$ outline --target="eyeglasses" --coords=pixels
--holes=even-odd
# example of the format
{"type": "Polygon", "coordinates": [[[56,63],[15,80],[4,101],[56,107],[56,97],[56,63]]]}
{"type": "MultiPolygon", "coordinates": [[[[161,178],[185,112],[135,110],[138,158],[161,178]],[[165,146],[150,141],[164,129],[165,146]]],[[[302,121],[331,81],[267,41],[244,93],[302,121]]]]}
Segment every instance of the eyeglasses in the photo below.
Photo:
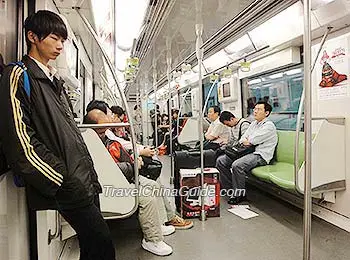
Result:
{"type": "Polygon", "coordinates": [[[255,111],[264,111],[266,109],[262,108],[256,108],[256,107],[252,110],[255,111]]]}

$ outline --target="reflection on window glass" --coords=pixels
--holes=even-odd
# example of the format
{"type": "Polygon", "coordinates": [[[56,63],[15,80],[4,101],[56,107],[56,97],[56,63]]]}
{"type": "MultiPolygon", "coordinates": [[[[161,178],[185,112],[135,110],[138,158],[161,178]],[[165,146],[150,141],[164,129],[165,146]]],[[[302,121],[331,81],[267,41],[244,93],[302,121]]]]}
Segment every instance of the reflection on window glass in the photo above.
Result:
{"type": "Polygon", "coordinates": [[[246,100],[246,107],[245,116],[249,117],[253,117],[253,109],[256,102],[263,101],[270,103],[273,109],[270,118],[276,125],[277,129],[290,130],[295,130],[296,124],[296,119],[303,87],[303,70],[299,67],[296,68],[288,69],[271,74],[263,75],[257,78],[253,78],[243,81],[244,91],[244,100],[246,100]]]}

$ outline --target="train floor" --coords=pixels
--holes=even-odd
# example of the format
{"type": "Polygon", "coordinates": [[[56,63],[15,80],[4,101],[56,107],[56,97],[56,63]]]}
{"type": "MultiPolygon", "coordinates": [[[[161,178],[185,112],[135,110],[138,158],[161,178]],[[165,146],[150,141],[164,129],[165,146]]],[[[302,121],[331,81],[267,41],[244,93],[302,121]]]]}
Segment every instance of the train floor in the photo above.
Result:
{"type": "MultiPolygon", "coordinates": [[[[245,220],[227,211],[229,207],[225,198],[221,198],[221,216],[216,218],[209,218],[203,222],[198,219],[194,219],[194,227],[189,230],[178,230],[172,235],[165,237],[165,241],[173,247],[173,254],[162,258],[170,260],[178,259],[191,260],[210,260],[214,259],[227,260],[235,259],[252,260],[283,260],[302,259],[303,245],[303,219],[302,210],[253,188],[249,187],[248,192],[248,203],[253,211],[260,215],[257,217],[245,220]]],[[[314,216],[312,223],[311,260],[343,260],[350,259],[350,234],[314,216]]],[[[146,259],[151,260],[161,258],[141,249],[142,234],[135,215],[128,220],[109,222],[115,243],[118,260],[137,259],[141,260],[146,259]]],[[[170,171],[170,159],[167,155],[160,158],[164,165],[162,176],[164,182],[169,183],[170,171]]]]}

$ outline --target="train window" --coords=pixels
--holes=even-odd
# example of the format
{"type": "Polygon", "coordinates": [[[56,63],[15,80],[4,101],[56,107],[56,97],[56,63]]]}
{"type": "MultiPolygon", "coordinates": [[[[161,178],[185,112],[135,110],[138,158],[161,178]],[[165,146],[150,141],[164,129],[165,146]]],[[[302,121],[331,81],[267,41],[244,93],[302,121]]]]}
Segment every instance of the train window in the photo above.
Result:
{"type": "Polygon", "coordinates": [[[301,67],[296,67],[287,69],[270,74],[266,74],[255,78],[244,79],[242,86],[243,99],[246,100],[245,105],[244,116],[248,117],[252,115],[255,103],[259,101],[266,101],[270,103],[273,108],[270,118],[276,125],[277,129],[284,130],[295,130],[296,126],[296,119],[303,87],[303,71],[301,67]]]}

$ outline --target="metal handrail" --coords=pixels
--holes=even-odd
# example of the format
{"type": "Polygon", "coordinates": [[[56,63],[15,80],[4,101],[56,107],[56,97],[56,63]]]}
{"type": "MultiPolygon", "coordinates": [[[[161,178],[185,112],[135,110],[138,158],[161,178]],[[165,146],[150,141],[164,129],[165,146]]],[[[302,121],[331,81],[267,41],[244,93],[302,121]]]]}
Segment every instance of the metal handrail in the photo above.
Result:
{"type": "Polygon", "coordinates": [[[264,50],[268,49],[270,46],[268,45],[266,45],[260,48],[250,52],[234,60],[229,62],[225,65],[221,66],[210,72],[205,74],[204,77],[206,77],[211,74],[214,73],[215,73],[227,67],[232,65],[233,64],[237,63],[238,61],[246,59],[251,56],[263,51],[264,50]]]}
{"type": "Polygon", "coordinates": [[[105,84],[104,86],[102,83],[102,88],[109,93],[113,101],[116,105],[118,104],[118,100],[117,99],[110,88],[109,89],[108,82],[108,81],[104,76],[100,70],[99,74],[102,80],[105,84]]]}
{"type": "MultiPolygon", "coordinates": [[[[203,81],[202,74],[202,66],[199,66],[198,76],[199,76],[198,82],[199,92],[198,104],[200,109],[199,112],[198,129],[199,133],[200,149],[200,165],[201,173],[200,171],[201,177],[201,190],[204,190],[204,156],[203,152],[204,148],[203,141],[203,110],[202,112],[203,102],[201,96],[203,92],[203,88],[202,81],[203,81]]],[[[204,50],[199,47],[203,44],[202,38],[203,30],[203,24],[196,24],[196,54],[198,62],[198,64],[202,64],[203,60],[204,50]]],[[[203,192],[201,192],[201,207],[200,218],[201,222],[206,220],[206,215],[204,201],[205,198],[203,192]]]]}
{"type": "MultiPolygon", "coordinates": [[[[99,40],[99,39],[95,31],[85,16],[81,12],[79,7],[73,7],[82,20],[87,29],[93,37],[100,50],[102,53],[111,72],[118,89],[120,96],[125,107],[126,114],[128,118],[132,118],[131,115],[130,110],[127,104],[127,100],[125,95],[122,89],[119,85],[119,83],[115,69],[115,68],[99,40]]],[[[138,157],[138,152],[136,144],[136,138],[134,126],[132,120],[130,120],[129,123],[130,126],[131,140],[134,153],[134,165],[135,183],[135,187],[138,191],[139,187],[139,180],[138,157]]],[[[139,201],[138,194],[135,197],[135,204],[131,211],[128,213],[116,216],[111,219],[117,219],[126,218],[130,216],[135,213],[138,208],[139,201]]]]}
{"type": "Polygon", "coordinates": [[[311,212],[312,208],[311,191],[311,179],[312,157],[312,127],[311,120],[312,110],[311,102],[312,104],[311,75],[311,7],[311,0],[303,0],[304,8],[304,35],[303,39],[304,57],[304,75],[305,109],[304,115],[305,117],[304,123],[305,141],[305,164],[304,187],[304,205],[303,238],[303,260],[310,260],[311,248],[311,212]]]}
{"type": "Polygon", "coordinates": [[[119,127],[123,127],[130,126],[130,123],[105,123],[103,124],[78,124],[78,128],[84,129],[89,128],[94,128],[92,129],[98,128],[102,128],[119,127]]]}
{"type": "Polygon", "coordinates": [[[51,229],[49,229],[48,234],[48,245],[50,245],[51,241],[59,237],[61,233],[62,228],[61,225],[61,219],[58,211],[55,211],[55,231],[52,235],[51,233],[51,229]]]}
{"type": "MultiPolygon", "coordinates": [[[[180,114],[185,102],[185,100],[187,96],[190,92],[191,91],[191,87],[189,87],[187,91],[185,93],[183,97],[183,101],[182,99],[179,110],[179,114],[180,114]]],[[[180,117],[178,117],[177,122],[177,130],[176,132],[178,136],[179,134],[179,121],[180,117]]]]}
{"type": "MultiPolygon", "coordinates": [[[[298,184],[299,182],[299,174],[298,176],[299,170],[299,143],[300,131],[302,115],[304,103],[305,95],[305,91],[303,88],[303,90],[300,101],[297,117],[296,132],[294,148],[294,175],[296,191],[302,194],[304,192],[299,188],[298,184]]],[[[332,29],[332,27],[327,27],[327,29],[322,39],[316,56],[311,69],[311,73],[313,72],[316,63],[323,46],[329,33],[332,29]]],[[[315,120],[315,117],[311,119],[315,120]]]]}

